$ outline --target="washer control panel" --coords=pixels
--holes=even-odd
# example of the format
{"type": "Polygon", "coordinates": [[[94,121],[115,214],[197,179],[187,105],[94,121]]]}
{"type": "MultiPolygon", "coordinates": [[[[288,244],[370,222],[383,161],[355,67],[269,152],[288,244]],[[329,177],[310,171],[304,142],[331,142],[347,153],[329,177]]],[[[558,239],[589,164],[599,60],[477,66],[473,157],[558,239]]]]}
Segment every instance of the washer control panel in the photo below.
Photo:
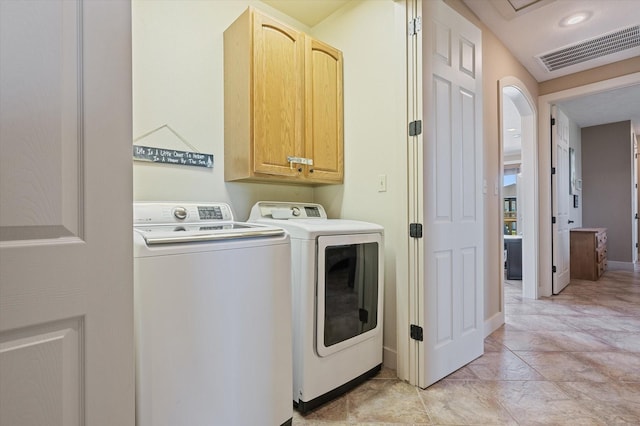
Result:
{"type": "Polygon", "coordinates": [[[232,211],[229,205],[225,203],[182,203],[178,202],[174,203],[150,202],[137,202],[133,204],[134,225],[145,224],[197,223],[202,222],[233,221],[234,219],[232,211]]]}

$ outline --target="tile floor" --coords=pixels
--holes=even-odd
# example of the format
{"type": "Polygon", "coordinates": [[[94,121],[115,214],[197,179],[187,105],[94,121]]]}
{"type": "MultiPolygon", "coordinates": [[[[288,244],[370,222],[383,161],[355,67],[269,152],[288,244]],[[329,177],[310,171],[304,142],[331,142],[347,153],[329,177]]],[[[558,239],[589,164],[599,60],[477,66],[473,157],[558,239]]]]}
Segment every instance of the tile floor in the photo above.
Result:
{"type": "Polygon", "coordinates": [[[485,339],[485,355],[425,390],[419,389],[397,379],[393,370],[383,370],[379,375],[339,398],[304,416],[294,412],[293,425],[585,425],[640,424],[640,270],[632,271],[607,271],[598,282],[574,280],[559,296],[537,300],[522,300],[520,282],[507,282],[505,290],[506,324],[485,339]]]}

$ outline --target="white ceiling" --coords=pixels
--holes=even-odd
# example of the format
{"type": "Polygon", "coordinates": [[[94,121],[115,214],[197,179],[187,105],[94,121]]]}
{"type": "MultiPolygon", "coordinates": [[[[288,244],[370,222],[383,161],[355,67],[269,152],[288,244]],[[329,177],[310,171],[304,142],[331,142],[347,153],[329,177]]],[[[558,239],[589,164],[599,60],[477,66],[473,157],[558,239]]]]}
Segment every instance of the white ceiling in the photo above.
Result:
{"type": "Polygon", "coordinates": [[[562,76],[640,55],[640,46],[587,61],[551,72],[547,71],[537,57],[544,54],[625,28],[640,24],[640,5],[638,0],[462,0],[478,17],[496,35],[539,82],[562,76]],[[587,15],[588,19],[573,26],[563,26],[562,21],[566,18],[581,12],[587,15]],[[531,3],[531,7],[524,7],[517,12],[511,4],[531,3]],[[506,17],[505,10],[511,9],[511,15],[506,17]]]}
{"type": "MultiPolygon", "coordinates": [[[[547,71],[538,60],[537,56],[623,28],[640,24],[640,0],[462,0],[478,17],[507,47],[539,82],[588,69],[640,55],[640,46],[626,51],[605,56],[551,72],[547,71]],[[586,13],[590,18],[572,27],[561,26],[562,19],[580,12],[586,13]],[[513,6],[522,8],[517,12],[513,6]]],[[[627,120],[631,120],[637,133],[640,134],[640,85],[582,97],[560,103],[562,109],[581,127],[585,127],[627,120]]]]}
{"type": "Polygon", "coordinates": [[[579,127],[586,127],[622,121],[631,120],[633,124],[636,134],[640,135],[640,85],[617,89],[560,102],[558,103],[561,109],[578,124],[579,127]]]}
{"type": "MultiPolygon", "coordinates": [[[[505,45],[539,82],[640,55],[640,46],[551,72],[545,69],[536,57],[549,52],[626,27],[640,24],[640,0],[462,0],[478,17],[505,45]],[[572,14],[585,11],[590,17],[585,22],[571,27],[561,26],[561,21],[572,14]]],[[[561,108],[581,127],[585,127],[619,121],[632,120],[636,133],[640,134],[640,85],[629,88],[583,97],[562,103],[561,108]]],[[[353,0],[261,0],[267,4],[310,27],[314,26],[353,0]]]]}
{"type": "Polygon", "coordinates": [[[352,0],[262,0],[263,2],[285,14],[294,18],[300,22],[310,27],[314,26],[351,1],[352,0]]]}

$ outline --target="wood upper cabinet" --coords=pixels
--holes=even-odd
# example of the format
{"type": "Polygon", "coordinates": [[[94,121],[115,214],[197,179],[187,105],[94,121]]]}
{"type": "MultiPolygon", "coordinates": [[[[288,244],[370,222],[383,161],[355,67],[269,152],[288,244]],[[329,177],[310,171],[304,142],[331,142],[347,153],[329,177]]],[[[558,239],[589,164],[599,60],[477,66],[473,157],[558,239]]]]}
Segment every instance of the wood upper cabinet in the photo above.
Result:
{"type": "Polygon", "coordinates": [[[305,152],[313,161],[313,165],[308,170],[308,177],[320,182],[335,182],[339,183],[343,181],[343,60],[341,51],[317,40],[307,37],[305,53],[305,89],[305,152]]]}
{"type": "Polygon", "coordinates": [[[225,114],[225,181],[285,181],[299,183],[341,183],[343,178],[343,124],[342,55],[340,51],[314,39],[259,12],[250,7],[224,32],[225,114]]]}

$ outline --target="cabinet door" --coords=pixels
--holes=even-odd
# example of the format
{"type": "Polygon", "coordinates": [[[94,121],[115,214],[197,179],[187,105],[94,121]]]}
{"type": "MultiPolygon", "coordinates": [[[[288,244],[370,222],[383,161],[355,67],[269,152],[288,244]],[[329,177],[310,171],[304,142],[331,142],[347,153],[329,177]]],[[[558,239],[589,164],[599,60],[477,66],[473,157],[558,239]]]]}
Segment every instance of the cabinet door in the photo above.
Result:
{"type": "Polygon", "coordinates": [[[253,36],[254,48],[253,87],[254,119],[253,128],[253,168],[255,173],[286,176],[294,176],[301,173],[296,165],[291,166],[287,160],[288,156],[303,157],[303,110],[304,88],[304,34],[287,27],[276,21],[258,13],[254,13],[253,36]]]}
{"type": "Polygon", "coordinates": [[[307,178],[316,182],[342,182],[343,178],[343,63],[342,52],[317,40],[307,38],[305,74],[306,96],[306,108],[305,157],[313,159],[313,165],[307,168],[307,178]]]}

